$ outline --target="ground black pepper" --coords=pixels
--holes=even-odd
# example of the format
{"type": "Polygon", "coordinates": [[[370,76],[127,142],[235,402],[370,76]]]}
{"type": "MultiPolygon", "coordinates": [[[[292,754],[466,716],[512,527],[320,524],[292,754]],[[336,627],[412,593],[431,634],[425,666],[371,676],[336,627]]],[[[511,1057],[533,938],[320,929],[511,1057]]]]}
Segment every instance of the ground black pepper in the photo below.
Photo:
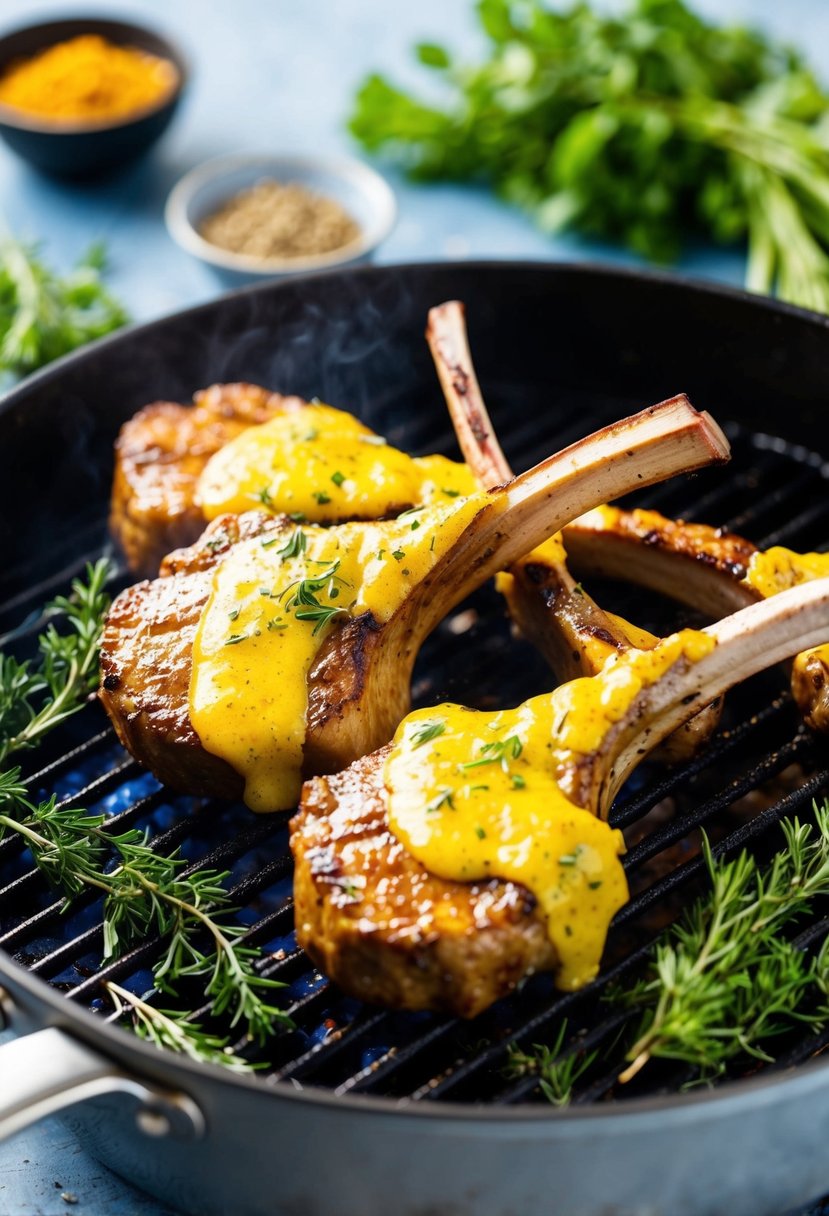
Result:
{"type": "Polygon", "coordinates": [[[202,236],[216,246],[260,259],[293,258],[316,255],[343,248],[361,235],[359,227],[336,200],[308,190],[302,185],[263,179],[250,188],[235,195],[201,223],[200,230],[202,236]]]}

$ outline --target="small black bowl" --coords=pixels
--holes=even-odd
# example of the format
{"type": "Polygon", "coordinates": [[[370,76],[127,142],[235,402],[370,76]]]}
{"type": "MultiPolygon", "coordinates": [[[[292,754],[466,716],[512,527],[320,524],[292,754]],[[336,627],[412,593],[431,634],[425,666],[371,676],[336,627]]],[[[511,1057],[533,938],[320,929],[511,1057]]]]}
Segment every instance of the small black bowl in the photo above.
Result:
{"type": "Polygon", "coordinates": [[[15,60],[30,57],[51,46],[83,34],[97,34],[116,44],[132,46],[171,61],[176,69],[178,78],[175,88],[158,105],[129,117],[95,123],[59,122],[26,115],[6,105],[0,105],[0,136],[20,156],[42,171],[58,176],[80,178],[96,176],[124,165],[146,151],[164,132],[176,111],[189,75],[187,62],[179,49],[166,38],[146,28],[128,23],[91,17],[51,21],[19,28],[0,37],[0,74],[15,60]]]}

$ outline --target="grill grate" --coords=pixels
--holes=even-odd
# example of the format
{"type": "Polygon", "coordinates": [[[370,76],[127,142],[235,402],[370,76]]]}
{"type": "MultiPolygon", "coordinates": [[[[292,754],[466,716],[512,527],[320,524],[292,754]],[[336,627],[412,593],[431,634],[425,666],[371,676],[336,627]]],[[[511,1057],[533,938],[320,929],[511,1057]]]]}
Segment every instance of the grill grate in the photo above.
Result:
{"type": "MultiPolygon", "coordinates": [[[[262,949],[262,973],[286,984],[277,995],[296,1026],[262,1049],[242,1042],[237,1047],[250,1059],[267,1058],[263,1080],[328,1088],[339,1094],[383,1094],[403,1101],[514,1104],[540,1100],[535,1076],[509,1077],[505,1068],[508,1046],[553,1042],[565,1017],[569,1026],[565,1051],[589,1051],[614,1041],[626,1017],[601,997],[611,985],[635,974],[657,932],[694,890],[701,874],[700,828],[709,832],[717,855],[748,846],[762,851],[773,845],[780,817],[808,811],[812,800],[829,790],[829,750],[799,726],[779,670],[757,676],[728,697],[725,727],[702,756],[672,772],[644,765],[618,798],[611,822],[625,830],[630,845],[625,860],[633,897],[615,918],[600,979],[579,993],[557,994],[548,976],[533,977],[514,995],[467,1024],[443,1016],[382,1011],[364,1007],[329,984],[297,949],[293,935],[287,815],[255,819],[242,806],[172,795],[124,754],[94,707],[54,734],[29,777],[30,790],[107,814],[109,830],[146,829],[158,850],[179,847],[189,865],[230,871],[228,884],[247,942],[262,949]]],[[[629,502],[728,527],[765,546],[776,543],[817,550],[829,545],[829,500],[825,494],[826,468],[816,455],[763,436],[735,430],[728,477],[710,471],[652,488],[629,502]]],[[[114,1017],[100,985],[107,978],[145,994],[160,941],[147,939],[101,968],[100,902],[91,897],[78,900],[68,914],[35,870],[21,841],[0,842],[0,948],[101,1017],[114,1017]]],[[[484,587],[429,639],[418,662],[413,687],[418,705],[450,698],[480,707],[512,703],[548,688],[550,678],[530,645],[512,639],[499,598],[484,587]]],[[[614,1074],[596,1064],[581,1078],[573,1100],[581,1104],[674,1089],[688,1076],[669,1066],[618,1091],[614,1074]]],[[[38,631],[42,600],[64,588],[70,571],[65,570],[0,607],[0,628],[12,629],[14,645],[24,654],[38,631]]],[[[656,598],[615,586],[596,590],[598,599],[658,633],[697,620],[656,598]]],[[[789,1067],[825,1049],[829,1031],[820,1036],[806,1035],[783,1044],[777,1067],[789,1067]]],[[[512,433],[514,466],[527,467],[542,455],[530,426],[512,433]]],[[[803,928],[798,943],[814,949],[829,932],[829,919],[803,928]]],[[[181,996],[202,1022],[211,1022],[203,993],[193,988],[181,996]]],[[[90,537],[101,532],[99,521],[89,524],[90,537]]]]}

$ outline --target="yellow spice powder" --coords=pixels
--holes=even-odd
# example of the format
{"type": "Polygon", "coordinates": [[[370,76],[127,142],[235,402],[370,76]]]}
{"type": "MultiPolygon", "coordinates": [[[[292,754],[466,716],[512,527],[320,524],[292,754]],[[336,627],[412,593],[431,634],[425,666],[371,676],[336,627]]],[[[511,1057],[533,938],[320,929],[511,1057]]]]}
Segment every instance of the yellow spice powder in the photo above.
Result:
{"type": "Polygon", "coordinates": [[[171,93],[178,80],[178,71],[172,62],[133,47],[115,45],[97,34],[79,36],[57,44],[28,59],[13,63],[0,79],[0,102],[33,116],[64,121],[97,122],[124,117],[152,107],[171,93]]]}

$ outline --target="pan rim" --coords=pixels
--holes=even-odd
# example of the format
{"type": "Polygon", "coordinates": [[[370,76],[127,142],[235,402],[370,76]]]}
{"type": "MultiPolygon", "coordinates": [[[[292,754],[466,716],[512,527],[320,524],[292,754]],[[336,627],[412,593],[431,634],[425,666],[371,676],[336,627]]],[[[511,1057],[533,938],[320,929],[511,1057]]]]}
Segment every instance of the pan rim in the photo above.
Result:
{"type": "Polygon", "coordinates": [[[168,312],[157,318],[130,323],[59,358],[26,376],[0,397],[0,416],[15,407],[31,390],[59,378],[67,369],[76,367],[101,351],[129,341],[137,334],[149,334],[174,322],[190,320],[224,306],[230,301],[241,300],[288,290],[308,283],[340,278],[363,279],[391,273],[408,276],[422,274],[427,276],[441,270],[497,272],[514,271],[556,275],[560,274],[650,282],[677,289],[737,302],[769,313],[797,318],[829,332],[829,316],[732,285],[660,268],[619,266],[609,261],[525,260],[507,258],[395,262],[332,268],[244,285],[202,302],[168,312]]]}
{"type": "MultiPolygon", "coordinates": [[[[629,1099],[612,1107],[599,1105],[558,1109],[526,1103],[509,1106],[488,1106],[450,1101],[426,1103],[367,1095],[342,1095],[317,1087],[300,1088],[288,1081],[263,1081],[158,1049],[68,1000],[48,984],[0,950],[0,985],[8,977],[13,1001],[17,989],[54,1016],[38,1019],[38,1026],[56,1025],[126,1068],[132,1058],[139,1073],[187,1090],[190,1077],[196,1085],[208,1077],[219,1083],[313,1107],[387,1117],[427,1119],[450,1122],[471,1121],[480,1126],[505,1124],[542,1126],[563,1133],[588,1119],[601,1127],[625,1128],[633,1133],[643,1133],[656,1118],[684,1125],[707,1120],[712,1111],[733,1117],[742,1111],[756,1113],[759,1106],[805,1097],[808,1092],[825,1087],[829,1058],[815,1059],[767,1076],[735,1079],[709,1089],[629,1099]]],[[[606,261],[477,259],[388,263],[331,269],[250,284],[151,320],[133,323],[62,357],[24,378],[0,398],[0,416],[22,406],[32,390],[61,378],[66,371],[94,358],[100,351],[130,342],[134,335],[163,330],[171,321],[185,321],[207,315],[231,301],[289,291],[307,283],[340,278],[357,281],[391,273],[408,276],[457,271],[493,273],[513,272],[644,282],[736,303],[774,315],[793,317],[829,334],[829,316],[736,287],[669,270],[622,266],[606,261]]]]}

